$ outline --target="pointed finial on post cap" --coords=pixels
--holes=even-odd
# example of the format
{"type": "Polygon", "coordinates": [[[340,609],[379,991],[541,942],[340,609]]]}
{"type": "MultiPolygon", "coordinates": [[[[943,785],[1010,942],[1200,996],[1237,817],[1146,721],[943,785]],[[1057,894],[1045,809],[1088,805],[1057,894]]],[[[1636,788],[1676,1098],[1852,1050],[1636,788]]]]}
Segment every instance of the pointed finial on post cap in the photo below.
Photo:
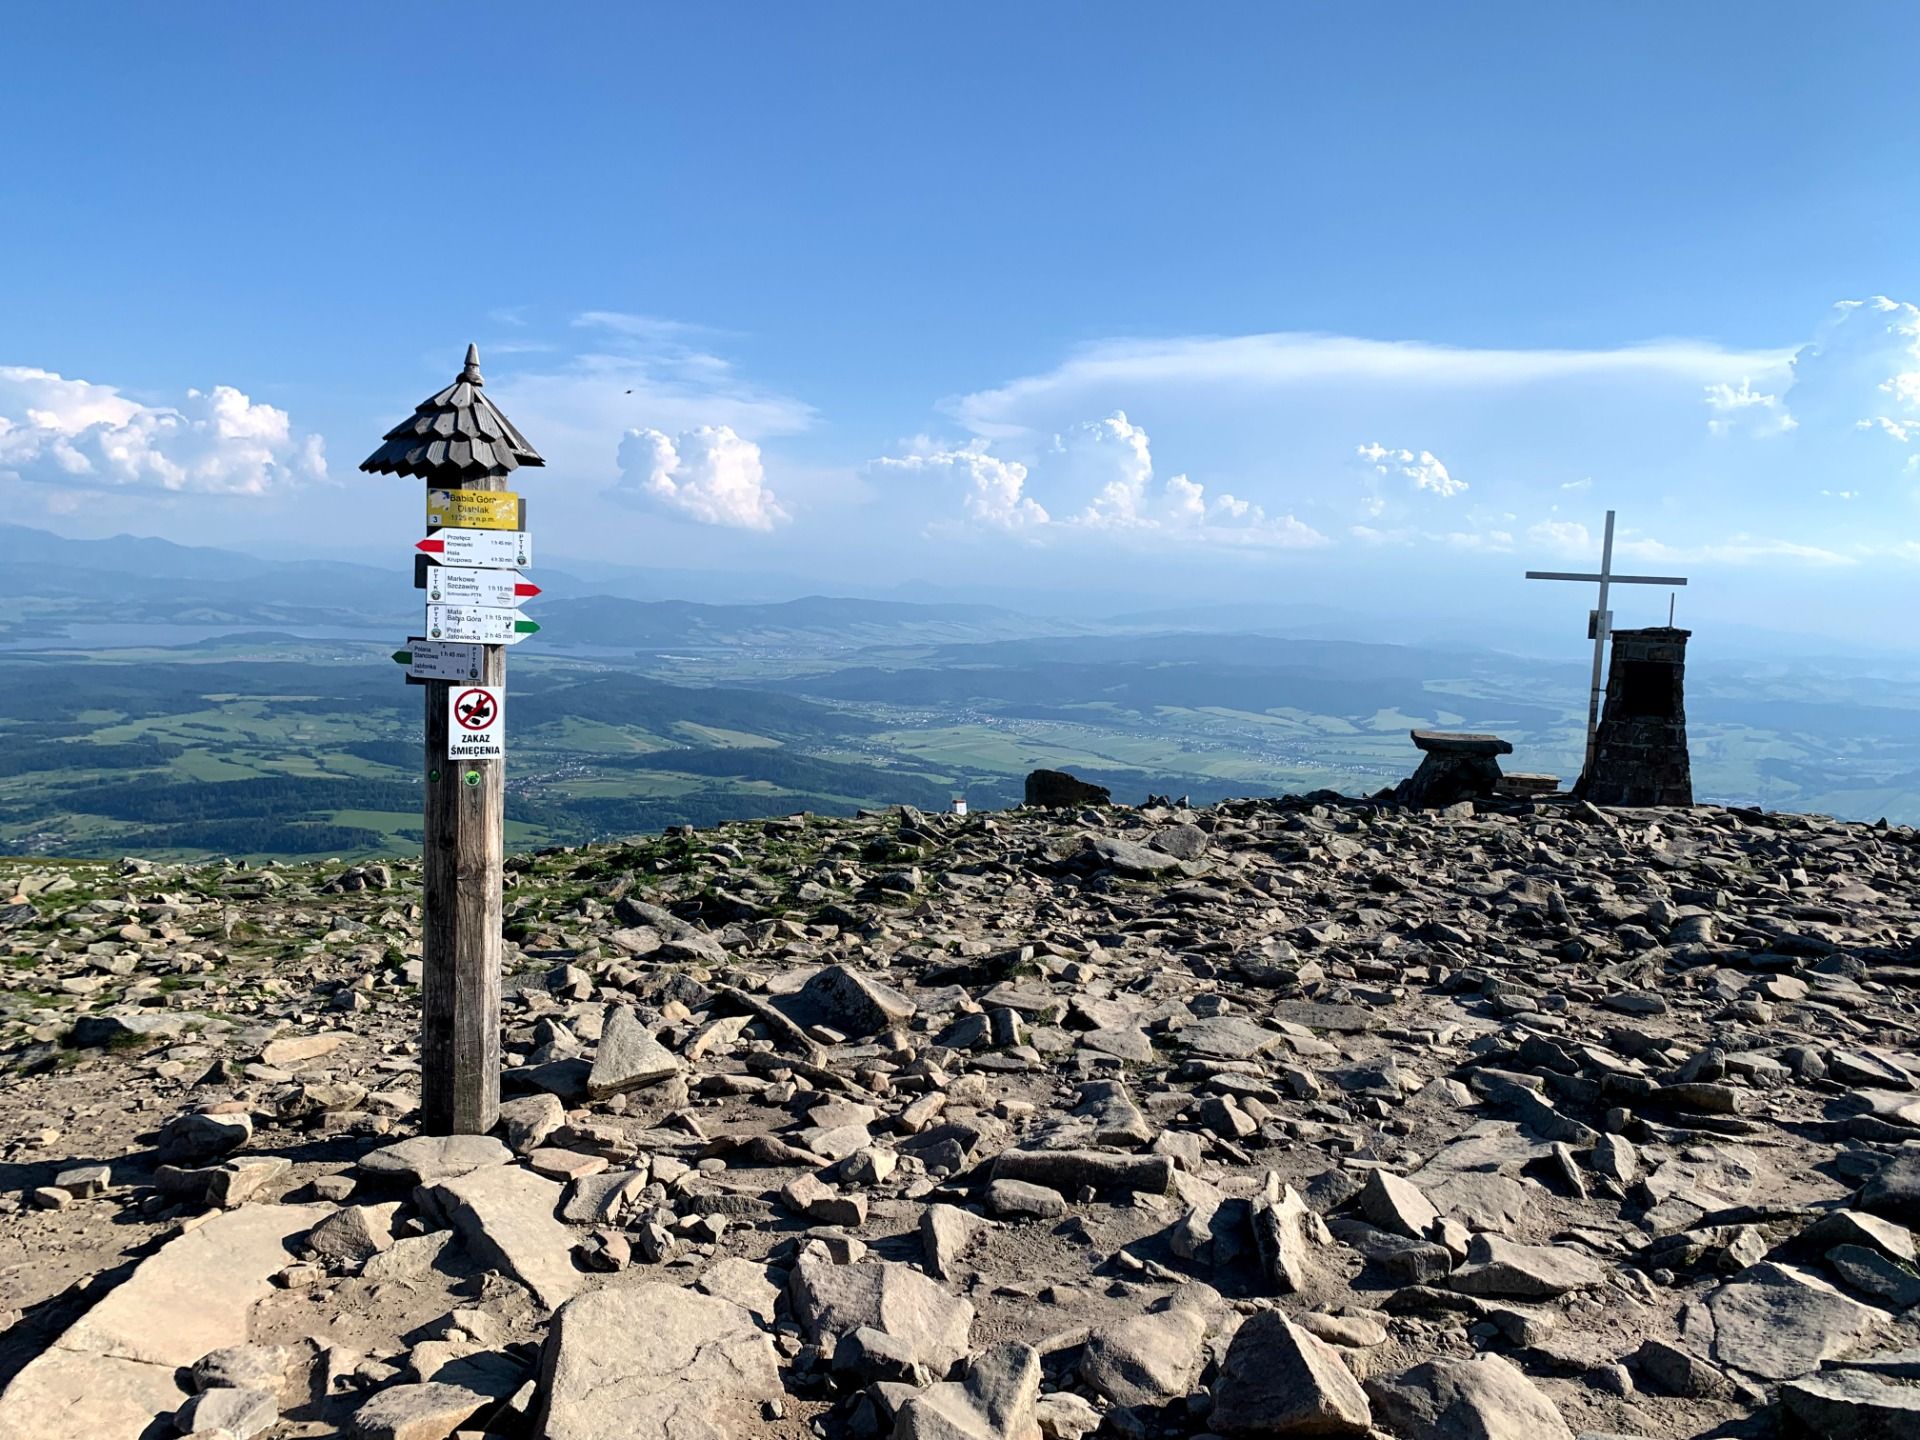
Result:
{"type": "Polygon", "coordinates": [[[543,466],[544,460],[481,390],[484,383],[479,368],[477,345],[469,344],[463,370],[456,380],[416,407],[413,415],[385,434],[385,443],[359,466],[365,472],[418,476],[431,485],[465,484],[481,476],[504,476],[520,466],[543,466]]]}

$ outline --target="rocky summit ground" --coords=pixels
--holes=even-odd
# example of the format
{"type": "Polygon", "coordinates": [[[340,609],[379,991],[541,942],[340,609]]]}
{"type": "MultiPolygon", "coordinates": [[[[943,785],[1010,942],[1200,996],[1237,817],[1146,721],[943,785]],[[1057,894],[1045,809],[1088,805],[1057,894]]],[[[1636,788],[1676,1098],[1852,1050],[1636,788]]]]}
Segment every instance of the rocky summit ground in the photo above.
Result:
{"type": "Polygon", "coordinates": [[[0,1440],[290,1436],[1008,1440],[1102,1436],[1913,1436],[1920,1433],[1920,1041],[1920,846],[1911,830],[1729,809],[1603,812],[1561,799],[1420,812],[1326,795],[1219,805],[784,819],[509,861],[504,1118],[491,1138],[417,1134],[418,872],[395,867],[0,863],[4,1107],[0,1107],[0,1440]]]}

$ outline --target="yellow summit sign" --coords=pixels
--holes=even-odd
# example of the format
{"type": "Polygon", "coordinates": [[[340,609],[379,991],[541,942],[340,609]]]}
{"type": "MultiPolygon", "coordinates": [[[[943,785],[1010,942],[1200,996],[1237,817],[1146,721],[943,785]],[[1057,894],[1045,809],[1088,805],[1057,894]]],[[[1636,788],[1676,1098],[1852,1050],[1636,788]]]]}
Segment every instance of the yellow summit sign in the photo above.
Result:
{"type": "Polygon", "coordinates": [[[516,530],[521,528],[522,498],[514,492],[434,489],[426,491],[426,525],[431,528],[452,527],[469,529],[516,530]]]}

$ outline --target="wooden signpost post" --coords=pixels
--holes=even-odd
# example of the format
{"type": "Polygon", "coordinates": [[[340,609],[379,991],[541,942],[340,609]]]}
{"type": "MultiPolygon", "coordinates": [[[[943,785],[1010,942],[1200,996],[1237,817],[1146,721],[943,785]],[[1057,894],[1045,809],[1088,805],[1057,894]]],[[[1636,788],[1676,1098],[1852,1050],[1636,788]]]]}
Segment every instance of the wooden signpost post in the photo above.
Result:
{"type": "MultiPolygon", "coordinates": [[[[394,655],[425,690],[422,1044],[422,1130],[429,1134],[487,1133],[497,1121],[499,1104],[506,647],[539,627],[518,618],[516,594],[504,606],[481,608],[428,603],[426,634],[394,655]],[[434,635],[431,621],[435,610],[503,618],[463,625],[461,635],[434,635]]],[[[457,380],[419,406],[360,467],[364,471],[416,477],[427,482],[429,535],[413,548],[431,561],[480,570],[515,571],[531,562],[522,501],[505,490],[504,478],[520,466],[542,466],[544,461],[485,395],[474,345],[457,380]]],[[[492,595],[526,584],[517,572],[507,581],[466,583],[492,595]]]]}

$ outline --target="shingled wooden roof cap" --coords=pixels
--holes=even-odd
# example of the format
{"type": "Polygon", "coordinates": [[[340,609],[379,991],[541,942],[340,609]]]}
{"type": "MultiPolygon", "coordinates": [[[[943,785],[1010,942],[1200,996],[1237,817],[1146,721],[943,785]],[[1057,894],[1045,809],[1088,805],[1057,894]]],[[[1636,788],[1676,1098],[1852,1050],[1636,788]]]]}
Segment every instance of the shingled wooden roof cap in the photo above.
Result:
{"type": "Polygon", "coordinates": [[[452,384],[419,405],[413,416],[387,433],[384,443],[359,466],[362,471],[417,476],[431,483],[468,480],[485,475],[502,476],[521,466],[544,466],[544,460],[483,392],[484,382],[479,369],[477,346],[469,344],[463,370],[452,384]]]}

